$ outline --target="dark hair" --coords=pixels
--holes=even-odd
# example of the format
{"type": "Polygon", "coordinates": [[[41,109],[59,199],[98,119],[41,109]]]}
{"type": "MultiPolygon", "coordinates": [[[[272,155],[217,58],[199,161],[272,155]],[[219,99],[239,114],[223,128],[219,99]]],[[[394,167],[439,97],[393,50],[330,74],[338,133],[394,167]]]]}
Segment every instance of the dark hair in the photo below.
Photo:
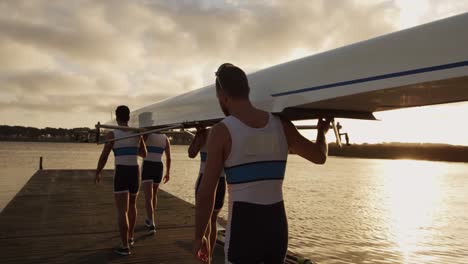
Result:
{"type": "Polygon", "coordinates": [[[115,111],[116,117],[117,120],[120,121],[124,122],[128,122],[130,117],[130,111],[128,107],[124,105],[121,105],[117,107],[115,111]]]}
{"type": "Polygon", "coordinates": [[[247,77],[244,71],[238,67],[230,63],[225,63],[220,65],[216,73],[216,88],[222,90],[230,97],[241,99],[245,99],[249,97],[250,88],[249,86],[247,77]]]}

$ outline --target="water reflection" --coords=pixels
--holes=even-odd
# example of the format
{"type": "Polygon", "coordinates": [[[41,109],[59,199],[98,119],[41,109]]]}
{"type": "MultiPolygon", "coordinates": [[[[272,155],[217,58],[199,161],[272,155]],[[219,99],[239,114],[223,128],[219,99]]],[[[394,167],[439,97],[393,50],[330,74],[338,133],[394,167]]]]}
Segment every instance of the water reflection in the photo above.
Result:
{"type": "Polygon", "coordinates": [[[304,254],[322,264],[351,263],[468,263],[468,255],[465,250],[468,245],[468,216],[465,212],[468,207],[468,164],[403,160],[375,160],[330,158],[325,166],[314,166],[293,157],[288,164],[285,186],[285,194],[290,226],[290,249],[304,254]]]}
{"type": "MultiPolygon", "coordinates": [[[[425,244],[433,239],[433,230],[435,216],[439,213],[443,211],[444,179],[444,164],[440,163],[419,161],[403,160],[398,160],[391,162],[381,163],[378,169],[379,173],[377,174],[382,183],[383,190],[382,195],[385,210],[386,220],[386,224],[388,232],[388,239],[396,244],[395,251],[400,252],[404,263],[411,262],[418,253],[425,250],[425,244]]],[[[426,256],[425,261],[431,261],[432,256],[426,256]]]]}

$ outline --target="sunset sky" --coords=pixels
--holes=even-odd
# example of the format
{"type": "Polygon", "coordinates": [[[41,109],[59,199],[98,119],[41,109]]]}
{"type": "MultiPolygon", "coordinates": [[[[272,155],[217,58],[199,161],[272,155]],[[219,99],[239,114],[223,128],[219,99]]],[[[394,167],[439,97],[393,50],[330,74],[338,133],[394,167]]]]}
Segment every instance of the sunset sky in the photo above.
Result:
{"type": "MultiPolygon", "coordinates": [[[[213,83],[213,73],[220,63],[229,61],[251,72],[280,63],[342,46],[468,11],[468,0],[349,0],[287,1],[279,0],[175,1],[171,0],[109,1],[60,1],[18,0],[0,2],[0,124],[45,127],[92,127],[98,120],[106,121],[117,104],[127,104],[134,109],[213,83]]],[[[381,121],[340,120],[353,142],[433,142],[468,145],[467,125],[468,102],[448,105],[375,113],[381,121]]]]}

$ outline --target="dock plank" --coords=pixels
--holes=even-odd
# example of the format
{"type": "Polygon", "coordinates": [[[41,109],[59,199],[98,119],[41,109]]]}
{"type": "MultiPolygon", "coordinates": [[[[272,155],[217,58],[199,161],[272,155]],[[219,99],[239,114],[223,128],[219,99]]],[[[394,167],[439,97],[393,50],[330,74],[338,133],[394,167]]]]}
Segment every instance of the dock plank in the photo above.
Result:
{"type": "MultiPolygon", "coordinates": [[[[143,219],[145,218],[144,199],[141,193],[138,202],[139,215],[135,235],[136,243],[131,256],[121,257],[111,251],[119,242],[116,214],[112,191],[112,179],[113,171],[107,170],[103,172],[102,184],[94,185],[94,170],[44,170],[36,172],[22,189],[0,214],[0,248],[2,248],[2,263],[198,263],[192,258],[191,252],[194,229],[194,206],[164,191],[160,191],[158,197],[158,214],[156,218],[157,233],[148,237],[143,226],[143,219]]],[[[222,263],[222,249],[217,247],[215,262],[222,263]]]]}

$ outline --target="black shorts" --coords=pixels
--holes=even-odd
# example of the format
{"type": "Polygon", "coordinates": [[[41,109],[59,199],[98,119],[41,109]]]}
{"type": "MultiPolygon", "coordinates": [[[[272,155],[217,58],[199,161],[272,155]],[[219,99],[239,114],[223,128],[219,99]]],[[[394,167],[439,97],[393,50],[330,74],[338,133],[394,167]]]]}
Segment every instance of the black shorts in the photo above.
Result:
{"type": "Polygon", "coordinates": [[[288,229],[284,203],[280,202],[269,205],[263,205],[244,202],[233,202],[232,213],[230,226],[229,243],[227,250],[227,258],[230,263],[284,263],[287,252],[288,240],[288,229]]]}
{"type": "Polygon", "coordinates": [[[144,161],[143,163],[142,176],[142,182],[151,181],[155,184],[157,184],[161,183],[163,172],[163,163],[161,162],[144,161]]]}
{"type": "Polygon", "coordinates": [[[128,192],[131,194],[137,194],[139,190],[139,184],[140,186],[139,177],[139,168],[137,165],[133,166],[123,165],[116,165],[115,169],[114,182],[114,193],[121,193],[128,192]]]}
{"type": "MultiPolygon", "coordinates": [[[[226,182],[225,177],[220,177],[219,180],[217,188],[216,193],[215,201],[214,210],[219,210],[223,207],[224,203],[225,194],[226,190],[226,182]]],[[[196,184],[195,193],[196,196],[203,174],[200,174],[196,184]]]]}

